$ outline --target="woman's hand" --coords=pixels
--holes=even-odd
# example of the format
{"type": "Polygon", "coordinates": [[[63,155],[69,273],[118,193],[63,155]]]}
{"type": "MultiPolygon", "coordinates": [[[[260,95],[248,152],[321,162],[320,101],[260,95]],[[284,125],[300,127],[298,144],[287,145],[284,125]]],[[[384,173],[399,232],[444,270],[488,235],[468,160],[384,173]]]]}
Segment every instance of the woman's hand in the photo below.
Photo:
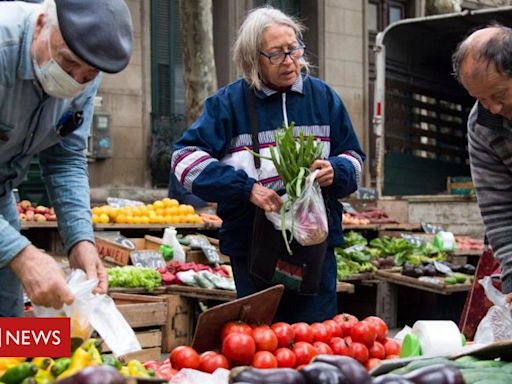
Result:
{"type": "Polygon", "coordinates": [[[273,190],[263,186],[261,184],[255,183],[253,187],[251,192],[250,201],[255,205],[261,208],[267,212],[279,212],[280,209],[283,203],[281,197],[273,190]]]}
{"type": "Polygon", "coordinates": [[[310,168],[311,171],[318,169],[320,170],[316,178],[317,181],[321,187],[327,187],[333,184],[334,176],[334,170],[330,161],[326,160],[315,160],[312,164],[310,168]]]}

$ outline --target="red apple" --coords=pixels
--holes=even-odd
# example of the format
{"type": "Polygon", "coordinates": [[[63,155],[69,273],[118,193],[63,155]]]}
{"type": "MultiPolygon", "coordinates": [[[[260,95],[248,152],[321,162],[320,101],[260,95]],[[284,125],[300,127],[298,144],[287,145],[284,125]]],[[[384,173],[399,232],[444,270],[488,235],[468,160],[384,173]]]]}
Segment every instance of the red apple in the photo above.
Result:
{"type": "Polygon", "coordinates": [[[43,214],[37,213],[34,216],[34,220],[37,222],[45,222],[47,221],[46,217],[43,214]]]}
{"type": "Polygon", "coordinates": [[[22,222],[27,221],[27,217],[25,213],[20,213],[19,216],[19,218],[22,222]]]}
{"type": "Polygon", "coordinates": [[[27,208],[32,206],[32,203],[28,200],[23,200],[19,203],[20,205],[23,209],[27,209],[27,208]]]}
{"type": "Polygon", "coordinates": [[[45,215],[43,214],[49,213],[49,208],[45,206],[40,205],[35,208],[35,212],[36,214],[40,214],[45,215]]]}

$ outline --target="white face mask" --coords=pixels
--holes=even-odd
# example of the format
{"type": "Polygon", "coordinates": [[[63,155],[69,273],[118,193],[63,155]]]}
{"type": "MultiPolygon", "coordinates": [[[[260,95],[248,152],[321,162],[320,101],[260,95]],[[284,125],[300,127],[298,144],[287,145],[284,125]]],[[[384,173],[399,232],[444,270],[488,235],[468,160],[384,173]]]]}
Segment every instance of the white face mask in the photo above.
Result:
{"type": "Polygon", "coordinates": [[[51,52],[50,37],[48,40],[48,47],[50,56],[50,60],[44,66],[40,66],[35,58],[33,58],[33,62],[36,76],[45,92],[49,95],[58,98],[70,98],[76,96],[86,88],[91,83],[89,82],[82,84],[78,82],[60,67],[60,65],[53,59],[51,52]]]}

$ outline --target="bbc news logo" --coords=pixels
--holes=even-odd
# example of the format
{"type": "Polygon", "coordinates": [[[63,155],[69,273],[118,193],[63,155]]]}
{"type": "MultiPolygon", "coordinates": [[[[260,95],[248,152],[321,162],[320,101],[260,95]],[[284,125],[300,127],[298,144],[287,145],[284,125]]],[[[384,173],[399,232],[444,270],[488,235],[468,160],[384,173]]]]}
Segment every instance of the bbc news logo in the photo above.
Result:
{"type": "Polygon", "coordinates": [[[0,357],[38,357],[42,356],[57,357],[68,357],[71,353],[70,318],[0,318],[0,357]]]}

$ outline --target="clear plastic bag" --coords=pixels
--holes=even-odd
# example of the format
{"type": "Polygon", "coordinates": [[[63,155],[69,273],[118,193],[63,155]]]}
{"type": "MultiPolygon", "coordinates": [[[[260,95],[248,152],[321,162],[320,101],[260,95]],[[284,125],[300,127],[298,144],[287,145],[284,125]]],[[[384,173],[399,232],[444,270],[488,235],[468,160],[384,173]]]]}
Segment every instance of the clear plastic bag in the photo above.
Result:
{"type": "Polygon", "coordinates": [[[474,342],[478,344],[485,344],[499,341],[512,339],[512,314],[510,309],[505,300],[505,295],[494,287],[491,277],[487,276],[478,281],[483,287],[487,298],[494,304],[489,310],[478,326],[474,339],[474,342]]]}
{"type": "MultiPolygon", "coordinates": [[[[323,198],[319,184],[315,180],[318,171],[315,171],[306,178],[304,190],[301,195],[293,204],[289,210],[285,212],[285,219],[284,221],[286,230],[290,231],[297,242],[303,246],[309,246],[322,243],[327,237],[328,231],[327,215],[323,198]]],[[[282,219],[280,213],[266,212],[265,215],[273,224],[277,230],[281,230],[282,226],[282,219]]],[[[287,199],[285,194],[282,199],[287,199]]]]}
{"type": "Polygon", "coordinates": [[[98,286],[98,279],[88,279],[84,271],[78,269],[72,271],[67,278],[68,286],[76,298],[71,305],[64,305],[62,309],[57,310],[53,308],[34,306],[34,312],[37,317],[71,317],[71,333],[72,343],[78,346],[89,337],[94,329],[100,335],[116,357],[140,350],[141,347],[132,329],[117,308],[112,298],[106,295],[93,294],[93,290],[98,286]]]}

